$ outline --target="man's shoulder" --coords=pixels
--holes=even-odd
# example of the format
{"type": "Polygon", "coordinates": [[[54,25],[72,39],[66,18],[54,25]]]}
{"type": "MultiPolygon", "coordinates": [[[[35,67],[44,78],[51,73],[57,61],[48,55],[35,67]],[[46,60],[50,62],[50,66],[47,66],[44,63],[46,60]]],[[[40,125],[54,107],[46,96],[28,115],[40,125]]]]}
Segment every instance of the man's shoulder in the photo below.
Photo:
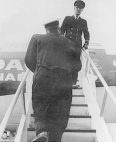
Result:
{"type": "Polygon", "coordinates": [[[83,22],[86,22],[87,20],[81,17],[78,18],[83,22]]]}
{"type": "Polygon", "coordinates": [[[38,41],[43,39],[48,35],[46,34],[34,34],[32,37],[33,42],[34,41],[38,41]]]}
{"type": "Polygon", "coordinates": [[[75,21],[74,15],[72,16],[66,16],[64,20],[65,22],[65,23],[69,24],[73,22],[74,22],[74,19],[75,21]]]}
{"type": "Polygon", "coordinates": [[[74,18],[74,16],[66,16],[65,19],[69,20],[74,18]]]}
{"type": "Polygon", "coordinates": [[[45,36],[45,34],[34,34],[32,37],[36,39],[37,38],[45,36]]]}

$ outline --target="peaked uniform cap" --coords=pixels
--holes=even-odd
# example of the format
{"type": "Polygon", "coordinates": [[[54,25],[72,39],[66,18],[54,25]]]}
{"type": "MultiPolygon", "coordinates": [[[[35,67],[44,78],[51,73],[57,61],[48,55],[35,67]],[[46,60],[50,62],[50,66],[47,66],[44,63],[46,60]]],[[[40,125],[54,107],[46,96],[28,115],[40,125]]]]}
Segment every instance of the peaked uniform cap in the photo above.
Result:
{"type": "Polygon", "coordinates": [[[45,28],[48,28],[54,26],[58,26],[59,25],[59,21],[57,19],[56,21],[46,22],[48,23],[44,24],[45,28]]]}
{"type": "Polygon", "coordinates": [[[78,0],[74,2],[74,6],[80,6],[82,8],[86,7],[85,6],[85,2],[81,0],[78,0]]]}
{"type": "Polygon", "coordinates": [[[59,24],[59,22],[60,18],[58,17],[59,18],[53,17],[51,18],[47,17],[44,21],[42,25],[44,25],[45,28],[48,28],[54,26],[58,26],[59,24]]]}

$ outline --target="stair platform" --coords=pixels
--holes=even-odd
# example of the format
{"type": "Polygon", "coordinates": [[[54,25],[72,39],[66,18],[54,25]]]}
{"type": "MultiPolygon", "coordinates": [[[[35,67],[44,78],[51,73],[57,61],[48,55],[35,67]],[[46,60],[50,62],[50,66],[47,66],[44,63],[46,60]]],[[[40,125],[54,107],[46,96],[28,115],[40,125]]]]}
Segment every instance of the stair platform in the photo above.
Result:
{"type": "MultiPolygon", "coordinates": [[[[66,129],[62,137],[62,141],[60,142],[95,142],[96,130],[92,129],[78,129],[74,130],[70,129],[66,129]]],[[[36,136],[34,128],[28,128],[28,142],[32,142],[30,141],[36,136]]]]}
{"type": "Polygon", "coordinates": [[[83,93],[82,88],[77,88],[79,89],[72,89],[72,95],[83,95],[83,93]]]}
{"type": "Polygon", "coordinates": [[[72,104],[71,107],[70,111],[70,115],[88,115],[88,112],[87,114],[88,110],[88,105],[86,104],[72,104]]]}
{"type": "Polygon", "coordinates": [[[68,129],[76,130],[77,129],[91,129],[91,116],[84,116],[74,115],[70,115],[69,118],[67,128],[68,129]]]}
{"type": "Polygon", "coordinates": [[[95,142],[96,130],[90,129],[85,129],[87,130],[83,129],[79,130],[81,129],[74,130],[66,129],[62,137],[62,138],[61,142],[95,142]]]}
{"type": "Polygon", "coordinates": [[[72,104],[84,104],[85,102],[85,96],[83,95],[72,95],[72,104]]]}

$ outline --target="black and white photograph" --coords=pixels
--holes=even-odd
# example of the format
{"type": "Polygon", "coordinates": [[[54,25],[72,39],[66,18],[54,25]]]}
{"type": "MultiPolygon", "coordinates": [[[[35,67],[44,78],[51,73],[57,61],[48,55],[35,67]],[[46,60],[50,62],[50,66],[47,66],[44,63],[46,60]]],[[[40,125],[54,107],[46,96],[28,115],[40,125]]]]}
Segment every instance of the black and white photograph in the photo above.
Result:
{"type": "Polygon", "coordinates": [[[0,0],[0,142],[116,142],[116,0],[0,0]]]}

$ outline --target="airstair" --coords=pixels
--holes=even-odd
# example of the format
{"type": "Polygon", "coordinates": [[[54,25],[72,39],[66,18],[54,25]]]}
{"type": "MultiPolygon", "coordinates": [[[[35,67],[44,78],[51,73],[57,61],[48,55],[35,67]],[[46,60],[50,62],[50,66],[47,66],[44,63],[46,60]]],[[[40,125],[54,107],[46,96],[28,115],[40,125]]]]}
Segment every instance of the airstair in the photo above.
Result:
{"type": "MultiPolygon", "coordinates": [[[[88,106],[89,105],[85,104],[85,97],[82,93],[82,88],[78,88],[80,89],[75,89],[71,92],[73,93],[72,98],[72,103],[70,112],[70,116],[68,121],[68,125],[63,135],[62,142],[94,142],[95,138],[96,131],[95,129],[91,129],[91,117],[88,112],[88,106]]],[[[28,128],[28,141],[30,142],[33,138],[35,136],[34,121],[33,117],[31,117],[31,121],[30,121],[32,125],[31,128],[28,128]]]]}
{"type": "MultiPolygon", "coordinates": [[[[82,69],[79,73],[79,81],[76,83],[80,86],[79,87],[78,89],[73,89],[72,92],[72,103],[70,113],[70,115],[67,127],[62,137],[62,142],[114,142],[109,132],[103,117],[104,107],[105,107],[107,95],[109,95],[111,98],[114,104],[116,105],[116,99],[109,88],[105,81],[96,67],[90,57],[88,51],[83,50],[81,58],[83,64],[82,69]],[[105,88],[104,97],[101,109],[98,106],[96,99],[96,87],[95,82],[97,78],[96,77],[93,72],[93,69],[105,88]]],[[[32,104],[31,99],[31,92],[32,78],[33,74],[28,69],[25,74],[25,76],[21,82],[13,98],[3,119],[0,126],[0,142],[31,142],[35,135],[34,125],[33,112],[31,105],[32,104]],[[20,119],[18,123],[13,122],[15,123],[9,121],[10,117],[11,116],[19,97],[21,98],[22,104],[21,102],[22,111],[20,119]],[[9,130],[10,132],[14,132],[12,137],[3,138],[3,134],[5,130],[9,130]],[[25,84],[26,86],[26,93],[25,90],[25,84]]]]}

